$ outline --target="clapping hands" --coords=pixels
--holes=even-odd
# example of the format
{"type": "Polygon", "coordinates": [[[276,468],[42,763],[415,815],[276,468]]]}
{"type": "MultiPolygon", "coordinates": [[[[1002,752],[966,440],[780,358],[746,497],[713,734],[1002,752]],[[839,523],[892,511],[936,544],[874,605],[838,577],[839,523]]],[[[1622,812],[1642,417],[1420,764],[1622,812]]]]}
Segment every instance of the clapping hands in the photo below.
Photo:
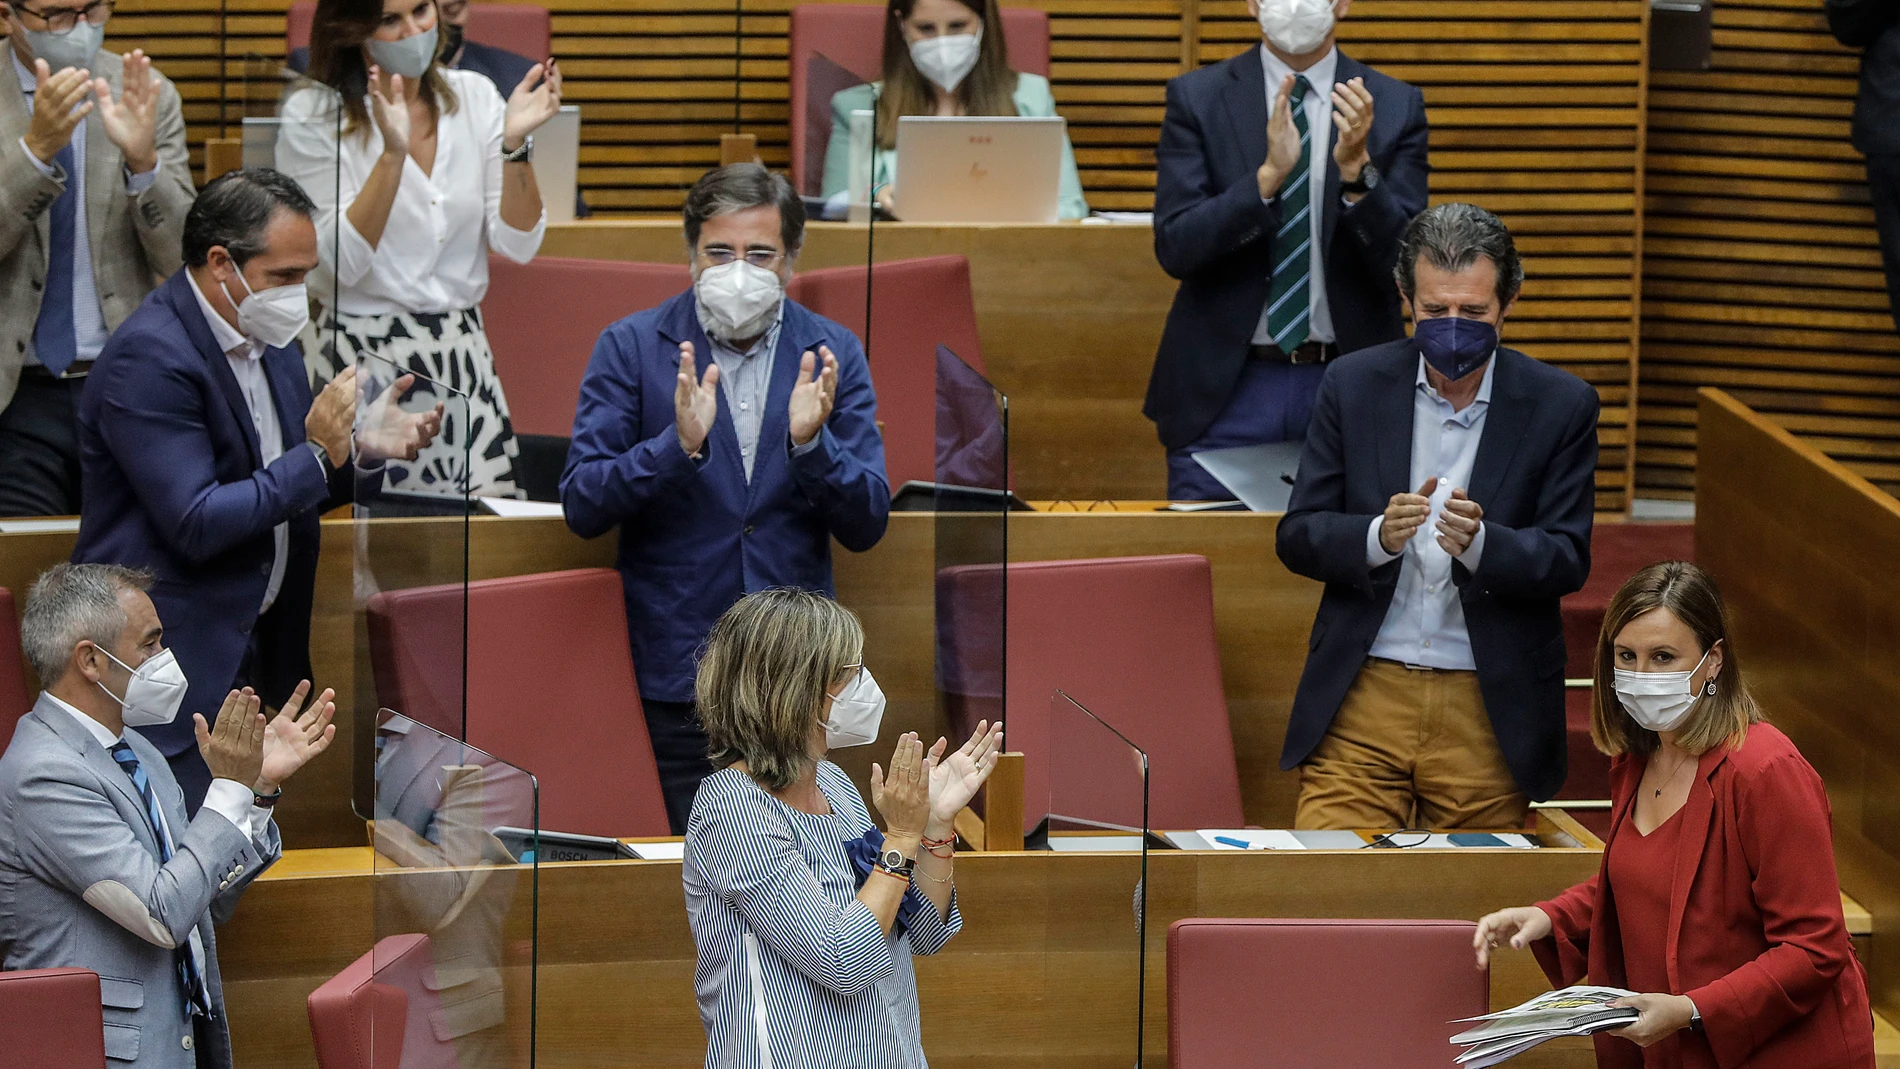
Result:
{"type": "Polygon", "coordinates": [[[956,817],[988,779],[1003,748],[1003,724],[980,721],[972,736],[960,749],[944,757],[947,741],[941,737],[931,749],[930,794],[930,815],[932,823],[945,827],[952,827],[956,817]]]}

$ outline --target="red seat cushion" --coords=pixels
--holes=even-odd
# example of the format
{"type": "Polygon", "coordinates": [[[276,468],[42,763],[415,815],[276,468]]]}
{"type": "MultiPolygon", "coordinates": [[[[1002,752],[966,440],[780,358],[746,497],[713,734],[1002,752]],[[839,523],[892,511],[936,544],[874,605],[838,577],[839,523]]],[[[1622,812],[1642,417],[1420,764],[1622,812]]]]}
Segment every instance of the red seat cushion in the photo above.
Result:
{"type": "Polygon", "coordinates": [[[71,968],[0,972],[0,1050],[9,1069],[106,1069],[100,977],[90,970],[71,968]]]}
{"type": "MultiPolygon", "coordinates": [[[[469,40],[516,53],[537,62],[550,56],[551,16],[549,9],[543,7],[509,3],[509,4],[472,4],[465,31],[469,40]]],[[[288,51],[308,46],[316,5],[312,0],[299,0],[290,5],[286,15],[286,45],[288,51]]]]}
{"type": "MultiPolygon", "coordinates": [[[[802,4],[792,8],[788,38],[790,107],[791,181],[801,192],[818,195],[816,180],[823,170],[825,144],[829,137],[830,94],[850,85],[875,81],[881,77],[885,5],[802,4]],[[814,77],[812,69],[819,61],[841,70],[849,84],[838,84],[840,78],[814,77]],[[810,131],[817,139],[808,144],[807,128],[816,122],[823,129],[810,131]],[[813,88],[825,91],[814,97],[813,88]]],[[[1050,21],[1046,11],[1025,8],[1004,8],[1001,13],[1010,68],[1047,77],[1050,70],[1050,21]]]]}
{"type": "Polygon", "coordinates": [[[980,373],[984,370],[967,259],[962,256],[941,256],[877,263],[870,271],[874,308],[866,331],[866,268],[859,266],[821,269],[795,275],[788,287],[788,295],[800,304],[849,328],[865,345],[878,398],[878,421],[883,424],[887,476],[894,492],[907,480],[936,481],[936,347],[943,344],[980,373]]]}
{"type": "Polygon", "coordinates": [[[370,649],[380,703],[536,775],[540,788],[540,827],[549,830],[616,837],[665,836],[669,829],[632,664],[620,577],[612,569],[584,569],[467,583],[467,735],[462,735],[463,587],[456,584],[381,592],[370,599],[367,610],[370,649]]]}
{"type": "Polygon", "coordinates": [[[1449,1066],[1455,1049],[1446,1042],[1456,1030],[1448,1022],[1488,1012],[1488,973],[1474,968],[1471,947],[1476,925],[1468,921],[1187,919],[1171,924],[1168,937],[1169,1066],[1173,1069],[1231,1069],[1235,1066],[1449,1066]]]}
{"type": "Polygon", "coordinates": [[[4,752],[20,719],[31,709],[33,697],[21,644],[20,620],[11,591],[0,587],[0,752],[4,752]]]}
{"type": "Polygon", "coordinates": [[[1609,602],[1624,582],[1644,566],[1664,560],[1694,561],[1694,524],[1611,523],[1594,526],[1591,543],[1591,572],[1583,588],[1562,600],[1562,616],[1567,652],[1566,674],[1571,678],[1593,677],[1596,646],[1609,602]]]}
{"type": "Polygon", "coordinates": [[[319,1069],[396,1069],[403,1065],[404,1035],[410,1000],[402,987],[378,981],[378,974],[387,968],[392,976],[401,971],[412,971],[428,954],[427,936],[416,934],[389,936],[307,996],[307,1010],[319,1069]]]}
{"type": "Polygon", "coordinates": [[[624,316],[656,306],[691,286],[687,265],[622,262],[540,256],[525,266],[491,254],[489,290],[483,302],[483,320],[516,433],[571,437],[582,379],[601,331],[624,316]]]}

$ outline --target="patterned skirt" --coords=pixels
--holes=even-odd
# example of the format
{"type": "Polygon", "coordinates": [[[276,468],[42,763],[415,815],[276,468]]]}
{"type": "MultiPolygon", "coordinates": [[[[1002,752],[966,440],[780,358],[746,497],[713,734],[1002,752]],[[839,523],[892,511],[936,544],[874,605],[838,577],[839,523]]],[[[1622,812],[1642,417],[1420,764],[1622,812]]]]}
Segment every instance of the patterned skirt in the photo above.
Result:
{"type": "Polygon", "coordinates": [[[439,402],[445,406],[441,434],[412,461],[389,461],[384,488],[409,493],[519,497],[515,464],[518,446],[478,308],[453,312],[361,315],[320,310],[305,333],[303,349],[314,390],[320,390],[346,366],[357,363],[370,398],[404,373],[415,373],[416,381],[401,407],[418,412],[439,402]],[[335,325],[320,332],[316,324],[335,325]]]}

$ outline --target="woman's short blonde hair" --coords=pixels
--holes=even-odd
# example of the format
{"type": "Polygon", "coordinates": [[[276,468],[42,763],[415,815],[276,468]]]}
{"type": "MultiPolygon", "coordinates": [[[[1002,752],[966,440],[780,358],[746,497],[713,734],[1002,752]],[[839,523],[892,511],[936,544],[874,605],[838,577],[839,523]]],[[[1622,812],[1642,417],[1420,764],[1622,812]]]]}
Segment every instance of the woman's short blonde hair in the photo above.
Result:
{"type": "Polygon", "coordinates": [[[772,589],[748,595],[731,607],[715,624],[700,657],[695,688],[697,710],[709,740],[709,758],[716,769],[744,760],[752,777],[769,789],[780,790],[794,783],[813,762],[810,751],[813,728],[826,717],[826,694],[846,666],[862,660],[863,632],[856,615],[826,596],[796,589],[772,589]]]}
{"type": "Polygon", "coordinates": [[[1693,563],[1670,561],[1648,565],[1627,580],[1610,601],[1600,634],[1596,662],[1591,734],[1597,748],[1608,755],[1653,753],[1659,744],[1658,734],[1637,724],[1624,708],[1614,689],[1614,638],[1634,619],[1655,609],[1666,609],[1695,634],[1703,655],[1719,642],[1723,644],[1722,671],[1715,681],[1715,694],[1700,697],[1677,735],[1678,746],[1698,755],[1722,743],[1739,748],[1749,726],[1765,719],[1743,682],[1739,657],[1729,634],[1724,605],[1713,577],[1693,563]]]}

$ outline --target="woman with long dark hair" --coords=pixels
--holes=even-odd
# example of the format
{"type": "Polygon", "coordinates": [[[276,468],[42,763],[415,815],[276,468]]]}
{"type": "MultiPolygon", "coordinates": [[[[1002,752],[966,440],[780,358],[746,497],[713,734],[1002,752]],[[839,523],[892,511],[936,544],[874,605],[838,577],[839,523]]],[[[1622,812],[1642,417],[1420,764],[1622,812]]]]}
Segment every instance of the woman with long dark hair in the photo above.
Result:
{"type": "Polygon", "coordinates": [[[360,375],[373,386],[412,371],[423,399],[447,402],[442,434],[415,462],[389,465],[387,488],[441,494],[515,495],[517,446],[478,307],[487,289],[490,250],[523,264],[537,254],[546,219],[530,160],[533,133],[559,110],[562,78],[552,59],[536,65],[505,101],[485,75],[443,67],[435,0],[318,0],[311,34],[311,77],[320,84],[293,91],[283,106],[277,150],[278,168],[298,181],[317,204],[321,262],[309,285],[321,307],[315,330],[305,332],[305,362],[318,386],[361,359],[360,375]]]}
{"type": "MultiPolygon", "coordinates": [[[[841,91],[832,100],[833,127],[825,158],[824,191],[828,198],[850,187],[850,124],[853,111],[875,111],[875,157],[871,183],[880,204],[896,213],[901,212],[893,197],[898,119],[904,116],[1001,116],[1052,117],[1057,114],[1048,79],[1009,68],[1003,25],[996,0],[887,0],[881,81],[841,91]]],[[[1071,147],[1065,136],[1060,180],[1058,218],[1079,219],[1089,215],[1071,147]]]]}

